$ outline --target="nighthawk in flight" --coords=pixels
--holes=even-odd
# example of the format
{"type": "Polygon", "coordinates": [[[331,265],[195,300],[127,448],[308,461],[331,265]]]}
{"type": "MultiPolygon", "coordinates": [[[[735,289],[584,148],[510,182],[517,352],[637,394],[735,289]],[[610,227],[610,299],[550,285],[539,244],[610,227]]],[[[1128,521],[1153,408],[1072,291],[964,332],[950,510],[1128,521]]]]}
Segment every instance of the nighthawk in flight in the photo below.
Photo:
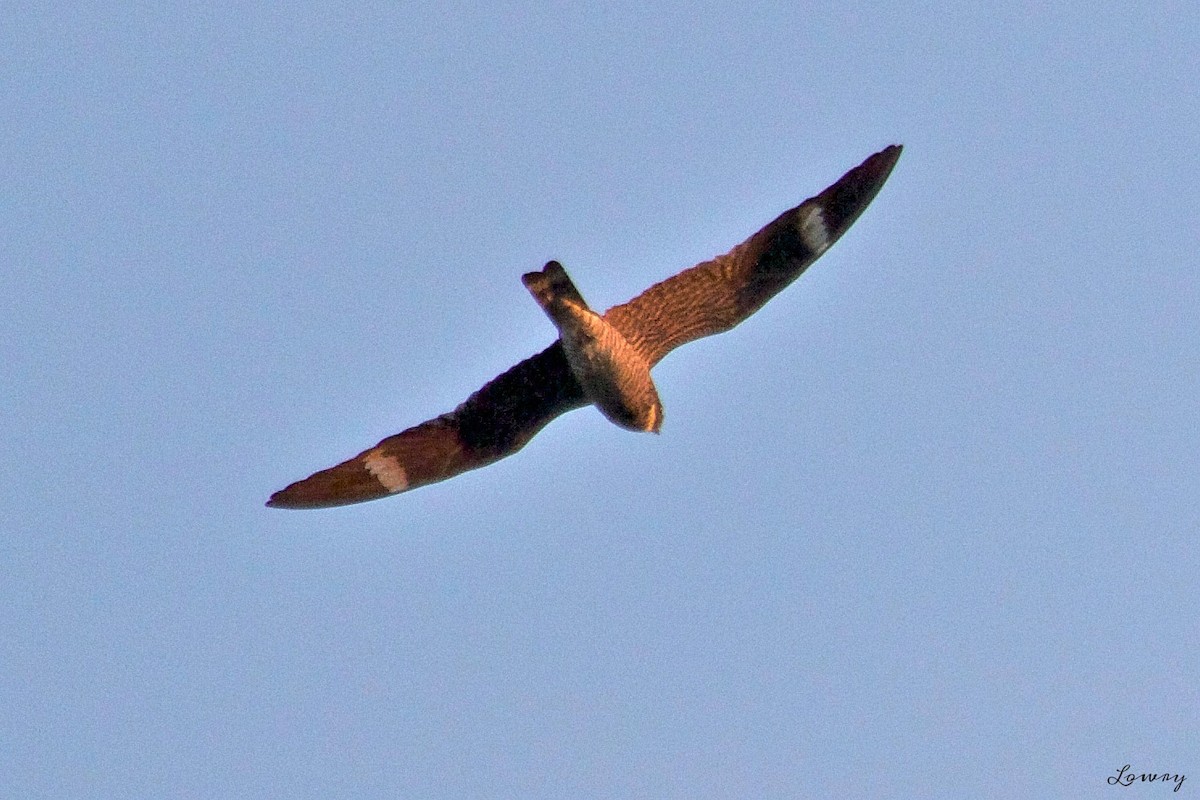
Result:
{"type": "Polygon", "coordinates": [[[266,505],[284,508],[312,508],[342,505],[376,499],[442,480],[515,453],[552,419],[565,412],[591,403],[616,425],[635,431],[659,431],[664,414],[649,370],[671,350],[688,341],[732,329],[800,275],[846,231],[881,189],[902,151],[895,144],[871,156],[818,195],[785,212],[728,253],[684,271],[653,286],[635,298],[600,315],[590,309],[559,263],[551,260],[542,271],[525,274],[522,280],[561,334],[551,346],[496,377],[452,411],[387,438],[353,458],[297,482],[274,494],[266,505]]]}

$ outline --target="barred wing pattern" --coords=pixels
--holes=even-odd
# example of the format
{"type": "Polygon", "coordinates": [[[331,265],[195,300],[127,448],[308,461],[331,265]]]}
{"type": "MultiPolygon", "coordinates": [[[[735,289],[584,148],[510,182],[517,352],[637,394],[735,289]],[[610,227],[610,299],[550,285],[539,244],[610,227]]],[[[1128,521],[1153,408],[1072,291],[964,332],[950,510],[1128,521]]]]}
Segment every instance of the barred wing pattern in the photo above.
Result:
{"type": "Polygon", "coordinates": [[[845,232],[871,202],[889,176],[901,152],[901,146],[891,146],[875,154],[817,196],[784,213],[730,252],[684,271],[651,287],[633,300],[610,309],[604,317],[655,364],[673,348],[695,339],[729,330],[759,309],[772,297],[792,282],[845,232]]]}
{"type": "MultiPolygon", "coordinates": [[[[786,212],[730,252],[656,284],[632,300],[609,310],[603,317],[654,364],[674,348],[689,341],[733,328],[794,280],[849,228],[878,192],[900,156],[901,147],[894,145],[874,154],[819,195],[786,212]]],[[[485,385],[454,410],[389,437],[351,459],[288,486],[270,497],[267,506],[298,509],[336,506],[372,500],[443,480],[515,453],[556,416],[590,403],[569,367],[559,340],[547,349],[523,361],[485,385]]]]}

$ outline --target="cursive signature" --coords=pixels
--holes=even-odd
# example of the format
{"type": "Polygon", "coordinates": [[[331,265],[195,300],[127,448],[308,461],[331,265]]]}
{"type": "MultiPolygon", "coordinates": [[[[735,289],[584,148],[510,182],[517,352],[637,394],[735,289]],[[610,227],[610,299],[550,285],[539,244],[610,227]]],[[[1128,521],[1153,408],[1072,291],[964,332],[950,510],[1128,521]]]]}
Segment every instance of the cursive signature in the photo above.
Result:
{"type": "Polygon", "coordinates": [[[1153,773],[1143,773],[1137,774],[1130,772],[1131,766],[1127,764],[1119,769],[1116,774],[1107,778],[1107,784],[1127,787],[1132,785],[1135,781],[1148,782],[1160,781],[1165,782],[1175,782],[1175,787],[1172,792],[1178,792],[1186,778],[1185,774],[1153,773]]]}

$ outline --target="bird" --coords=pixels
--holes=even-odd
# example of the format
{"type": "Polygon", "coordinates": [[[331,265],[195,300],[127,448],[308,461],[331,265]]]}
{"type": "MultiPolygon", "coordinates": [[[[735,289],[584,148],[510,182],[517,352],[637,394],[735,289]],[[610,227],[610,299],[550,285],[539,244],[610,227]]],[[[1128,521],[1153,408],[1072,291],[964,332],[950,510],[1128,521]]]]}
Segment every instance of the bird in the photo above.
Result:
{"type": "Polygon", "coordinates": [[[305,509],[339,506],[382,498],[443,480],[492,463],[520,450],[548,423],[563,413],[591,404],[617,426],[637,432],[659,432],[665,415],[650,370],[673,349],[690,341],[729,330],[746,319],[799,276],[845,232],[872,201],[890,175],[903,149],[893,144],[872,155],[816,196],[785,212],[730,251],[659,282],[636,297],[601,314],[590,308],[560,263],[550,260],[541,271],[524,274],[521,281],[560,333],[556,342],[493,379],[453,410],[388,437],[354,457],[287,486],[270,497],[267,507],[305,509]]]}

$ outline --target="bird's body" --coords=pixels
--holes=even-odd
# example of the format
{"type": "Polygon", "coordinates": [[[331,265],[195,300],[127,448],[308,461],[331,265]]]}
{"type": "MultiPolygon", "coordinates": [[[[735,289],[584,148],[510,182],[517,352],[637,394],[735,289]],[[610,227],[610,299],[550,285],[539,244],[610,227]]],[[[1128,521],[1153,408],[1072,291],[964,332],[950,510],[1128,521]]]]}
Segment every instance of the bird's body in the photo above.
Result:
{"type": "Polygon", "coordinates": [[[662,420],[661,403],[650,374],[650,364],[645,354],[630,344],[616,328],[589,308],[559,262],[550,261],[541,272],[528,273],[521,279],[559,330],[563,352],[572,374],[588,399],[613,423],[628,430],[659,432],[662,420]]]}
{"type": "Polygon", "coordinates": [[[884,185],[902,150],[894,145],[874,154],[820,194],[791,209],[726,254],[699,264],[651,287],[637,297],[600,315],[591,310],[557,261],[522,279],[560,332],[560,340],[491,381],[454,410],[390,437],[355,457],[291,485],[273,495],[267,504],[274,507],[309,508],[341,505],[374,499],[445,479],[516,452],[553,418],[575,408],[594,403],[614,424],[635,431],[659,431],[663,410],[649,371],[664,355],[683,343],[733,328],[794,280],[844,233],[884,185]]]}

